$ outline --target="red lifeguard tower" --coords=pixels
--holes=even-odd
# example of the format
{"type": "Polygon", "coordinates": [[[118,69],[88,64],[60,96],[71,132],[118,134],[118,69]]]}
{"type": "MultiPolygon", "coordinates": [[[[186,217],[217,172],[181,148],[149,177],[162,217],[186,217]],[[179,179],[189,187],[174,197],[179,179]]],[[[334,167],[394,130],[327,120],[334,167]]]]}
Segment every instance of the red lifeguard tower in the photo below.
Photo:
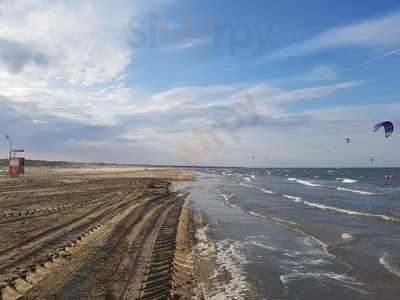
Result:
{"type": "Polygon", "coordinates": [[[12,144],[12,140],[7,134],[6,137],[9,140],[10,144],[9,158],[8,173],[9,175],[14,177],[15,176],[24,175],[25,167],[25,158],[23,157],[18,157],[17,158],[16,153],[20,153],[24,152],[24,149],[14,149],[12,144]]]}

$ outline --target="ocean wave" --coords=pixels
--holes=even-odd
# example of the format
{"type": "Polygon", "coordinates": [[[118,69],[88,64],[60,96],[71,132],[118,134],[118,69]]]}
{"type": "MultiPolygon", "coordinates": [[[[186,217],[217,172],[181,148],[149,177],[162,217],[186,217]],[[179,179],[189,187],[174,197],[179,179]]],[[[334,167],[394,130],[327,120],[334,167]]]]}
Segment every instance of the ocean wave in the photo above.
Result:
{"type": "Polygon", "coordinates": [[[252,180],[252,178],[248,177],[243,177],[244,180],[248,182],[251,182],[252,180]]]}
{"type": "Polygon", "coordinates": [[[320,258],[316,259],[313,259],[304,261],[303,263],[311,265],[322,266],[320,265],[325,265],[329,263],[327,260],[320,258]]]}
{"type": "Polygon", "coordinates": [[[400,267],[394,264],[387,253],[385,255],[379,258],[379,263],[384,266],[386,270],[399,277],[400,277],[400,267]]]}
{"type": "Polygon", "coordinates": [[[249,243],[255,246],[269,250],[274,251],[278,250],[277,249],[271,246],[263,244],[263,243],[257,241],[249,240],[249,243]]]}
{"type": "Polygon", "coordinates": [[[263,188],[261,188],[261,191],[265,192],[263,193],[271,194],[275,194],[273,191],[267,190],[263,188]]]}
{"type": "Polygon", "coordinates": [[[344,183],[355,183],[358,181],[354,179],[344,178],[339,178],[341,177],[335,179],[338,181],[340,181],[344,183]]]}
{"type": "Polygon", "coordinates": [[[283,219],[268,215],[260,214],[260,213],[245,209],[244,209],[240,207],[242,210],[249,214],[260,218],[269,219],[281,224],[292,225],[298,225],[294,222],[288,221],[283,219]]]}
{"type": "Polygon", "coordinates": [[[293,200],[294,202],[301,203],[307,206],[324,210],[328,210],[337,212],[350,215],[362,216],[367,217],[378,218],[382,219],[386,221],[400,222],[400,219],[393,216],[387,216],[389,215],[371,213],[358,211],[350,210],[345,209],[312,202],[304,200],[302,198],[294,196],[286,195],[281,195],[284,197],[293,200]]]}
{"type": "Polygon", "coordinates": [[[253,189],[258,189],[267,194],[275,194],[275,192],[271,191],[261,187],[255,186],[242,182],[238,184],[240,184],[240,185],[253,189]]]}
{"type": "Polygon", "coordinates": [[[289,199],[293,200],[294,202],[298,202],[298,203],[303,201],[301,197],[292,196],[283,194],[282,196],[289,199]]]}
{"type": "MultiPolygon", "coordinates": [[[[298,228],[299,226],[297,223],[276,217],[273,216],[268,214],[264,214],[247,209],[229,202],[227,204],[225,201],[225,205],[242,211],[245,213],[259,218],[264,219],[270,220],[290,230],[301,233],[305,235],[318,243],[321,247],[324,253],[328,256],[333,257],[337,257],[328,251],[328,244],[325,243],[316,237],[298,228]]],[[[343,262],[342,263],[350,268],[352,268],[352,266],[347,263],[343,262]]]]}
{"type": "Polygon", "coordinates": [[[300,272],[296,271],[291,273],[285,274],[280,276],[281,281],[285,286],[292,281],[307,279],[314,279],[319,281],[324,282],[331,280],[337,281],[341,283],[341,285],[364,294],[368,294],[370,293],[360,288],[364,285],[358,281],[354,278],[347,275],[334,273],[335,272],[300,272]]]}
{"type": "Polygon", "coordinates": [[[312,187],[321,187],[322,185],[314,183],[309,181],[303,180],[296,178],[288,178],[287,181],[296,181],[297,183],[312,187]]]}
{"type": "Polygon", "coordinates": [[[345,188],[341,187],[336,187],[337,190],[342,191],[346,191],[359,194],[368,195],[376,195],[378,194],[370,192],[358,190],[345,188]]]}
{"type": "Polygon", "coordinates": [[[246,187],[251,188],[256,188],[256,187],[243,182],[240,182],[239,184],[246,187]]]}

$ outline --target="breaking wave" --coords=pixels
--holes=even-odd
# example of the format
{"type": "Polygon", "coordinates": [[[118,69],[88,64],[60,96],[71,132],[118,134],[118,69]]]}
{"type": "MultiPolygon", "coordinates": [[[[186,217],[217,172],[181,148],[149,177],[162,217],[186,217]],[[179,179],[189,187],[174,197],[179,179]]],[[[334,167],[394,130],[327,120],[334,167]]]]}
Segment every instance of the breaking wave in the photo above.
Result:
{"type": "Polygon", "coordinates": [[[284,196],[286,198],[293,200],[295,202],[301,203],[303,201],[301,197],[297,197],[283,194],[282,196],[284,196]]]}
{"type": "Polygon", "coordinates": [[[276,194],[274,192],[263,188],[261,188],[261,191],[268,194],[276,194]]]}
{"type": "Polygon", "coordinates": [[[244,180],[248,182],[251,182],[252,180],[252,178],[248,177],[243,177],[244,180]]]}
{"type": "Polygon", "coordinates": [[[299,179],[297,178],[288,178],[287,181],[294,181],[300,184],[301,184],[312,187],[321,187],[322,185],[308,181],[299,179]]]}
{"type": "Polygon", "coordinates": [[[342,191],[346,191],[359,194],[368,195],[376,195],[378,194],[370,192],[358,190],[345,188],[341,187],[336,187],[337,190],[342,191]]]}
{"type": "Polygon", "coordinates": [[[336,178],[337,181],[340,181],[344,183],[355,183],[358,181],[354,179],[344,178],[336,178]]]}
{"type": "Polygon", "coordinates": [[[377,218],[385,220],[385,221],[400,222],[400,219],[393,216],[390,216],[382,214],[376,214],[372,213],[349,210],[332,206],[316,203],[304,200],[300,197],[298,197],[287,195],[281,195],[284,197],[293,200],[294,202],[301,203],[307,206],[324,210],[328,210],[338,212],[344,214],[360,216],[377,218]]]}
{"type": "MultiPolygon", "coordinates": [[[[330,186],[325,186],[327,188],[332,188],[341,191],[345,191],[353,193],[361,194],[366,195],[376,195],[378,194],[366,191],[340,187],[330,186]]],[[[319,184],[314,182],[300,179],[296,178],[288,178],[287,181],[294,181],[300,184],[311,187],[323,187],[324,185],[319,184]]],[[[336,180],[341,182],[344,183],[355,183],[358,181],[354,179],[342,178],[336,178],[336,180]]]]}
{"type": "Polygon", "coordinates": [[[282,219],[269,215],[261,214],[257,212],[252,211],[235,205],[235,208],[238,208],[249,214],[260,218],[267,219],[274,221],[280,224],[291,225],[297,225],[297,223],[289,221],[282,219]]]}
{"type": "Polygon", "coordinates": [[[253,240],[249,239],[248,238],[248,242],[252,245],[262,248],[273,251],[276,251],[277,249],[277,248],[267,245],[258,241],[253,240]]]}
{"type": "Polygon", "coordinates": [[[240,184],[240,185],[253,189],[258,189],[267,194],[275,194],[275,192],[271,191],[261,187],[255,186],[242,182],[238,184],[240,184]]]}
{"type": "Polygon", "coordinates": [[[256,187],[243,182],[240,182],[239,184],[246,187],[251,188],[256,188],[256,187]]]}

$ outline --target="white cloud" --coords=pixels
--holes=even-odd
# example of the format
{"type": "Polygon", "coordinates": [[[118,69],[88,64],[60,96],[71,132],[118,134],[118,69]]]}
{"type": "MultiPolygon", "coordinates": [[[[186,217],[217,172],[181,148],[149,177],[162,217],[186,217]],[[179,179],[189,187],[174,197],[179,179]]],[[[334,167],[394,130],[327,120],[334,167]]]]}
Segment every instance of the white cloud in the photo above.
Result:
{"type": "Polygon", "coordinates": [[[148,112],[153,111],[163,111],[181,109],[189,109],[210,108],[223,105],[230,106],[239,102],[245,102],[251,100],[259,104],[265,105],[272,104],[277,105],[283,102],[324,98],[342,90],[347,90],[360,86],[363,82],[355,81],[351,81],[328,85],[317,86],[288,90],[266,83],[245,83],[228,85],[195,87],[186,87],[176,88],[168,91],[153,95],[151,101],[144,110],[148,112]]]}
{"type": "Polygon", "coordinates": [[[362,83],[358,81],[353,81],[351,82],[347,82],[329,85],[309,88],[299,89],[291,91],[283,92],[279,94],[274,97],[278,102],[288,101],[292,101],[310,99],[316,99],[326,97],[331,95],[338,91],[343,90],[354,88],[361,85],[362,83]]]}
{"type": "Polygon", "coordinates": [[[390,14],[378,19],[370,20],[344,26],[333,28],[304,41],[296,43],[273,53],[269,57],[269,59],[280,59],[284,58],[308,55],[318,52],[336,48],[349,47],[358,47],[370,49],[387,50],[393,47],[398,47],[400,44],[400,12],[390,14]]]}
{"type": "Polygon", "coordinates": [[[86,84],[105,83],[117,78],[123,74],[127,66],[131,63],[133,53],[127,42],[129,28],[128,23],[131,16],[145,12],[145,7],[160,5],[171,1],[154,1],[144,4],[137,1],[122,0],[112,1],[101,0],[97,1],[84,0],[80,1],[40,0],[35,1],[19,0],[3,2],[1,9],[2,13],[0,20],[0,42],[0,61],[8,66],[9,72],[1,72],[2,78],[11,76],[15,73],[21,73],[26,78],[35,78],[56,79],[76,84],[86,84]],[[10,57],[15,58],[15,48],[22,60],[13,59],[16,63],[12,64],[4,58],[10,57]],[[46,64],[40,62],[45,60],[46,64]]]}
{"type": "Polygon", "coordinates": [[[310,74],[306,74],[300,79],[304,80],[317,81],[331,80],[335,80],[339,78],[338,72],[335,66],[323,65],[322,66],[318,66],[313,68],[309,73],[310,74]]]}
{"type": "Polygon", "coordinates": [[[48,79],[57,78],[73,83],[91,84],[110,81],[122,73],[131,60],[131,53],[124,40],[122,33],[126,26],[128,15],[134,12],[130,9],[118,11],[118,4],[114,8],[103,1],[96,2],[86,1],[72,1],[68,3],[59,1],[38,1],[32,6],[23,1],[22,5],[13,2],[3,7],[3,15],[0,19],[0,37],[12,43],[22,43],[27,47],[31,48],[47,57],[49,61],[47,67],[34,66],[30,69],[24,67],[21,71],[30,78],[41,76],[48,79]],[[116,22],[115,18],[109,15],[118,15],[120,19],[116,22]],[[107,5],[112,14],[107,13],[107,5]]]}
{"type": "Polygon", "coordinates": [[[383,59],[387,57],[400,54],[400,49],[396,49],[396,50],[389,51],[374,57],[366,60],[356,65],[352,68],[350,69],[361,67],[375,62],[383,59]]]}
{"type": "Polygon", "coordinates": [[[187,49],[199,46],[205,44],[209,42],[209,39],[207,38],[189,38],[185,39],[178,40],[175,42],[171,43],[164,47],[165,49],[170,50],[175,50],[175,51],[187,49]]]}

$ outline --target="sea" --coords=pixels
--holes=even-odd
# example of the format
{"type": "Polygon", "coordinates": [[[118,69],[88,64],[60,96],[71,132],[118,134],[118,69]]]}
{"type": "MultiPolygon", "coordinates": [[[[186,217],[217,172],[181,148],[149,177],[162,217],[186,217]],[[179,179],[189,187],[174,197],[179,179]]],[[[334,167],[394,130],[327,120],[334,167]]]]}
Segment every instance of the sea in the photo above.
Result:
{"type": "Polygon", "coordinates": [[[400,299],[400,168],[394,168],[285,168],[198,168],[199,176],[196,181],[177,184],[177,188],[190,193],[188,197],[195,209],[207,218],[210,225],[210,233],[215,243],[217,270],[228,274],[226,284],[222,287],[223,297],[217,299],[288,299],[292,300],[369,299],[400,299]],[[389,174],[393,176],[391,180],[384,179],[389,174]]]}

